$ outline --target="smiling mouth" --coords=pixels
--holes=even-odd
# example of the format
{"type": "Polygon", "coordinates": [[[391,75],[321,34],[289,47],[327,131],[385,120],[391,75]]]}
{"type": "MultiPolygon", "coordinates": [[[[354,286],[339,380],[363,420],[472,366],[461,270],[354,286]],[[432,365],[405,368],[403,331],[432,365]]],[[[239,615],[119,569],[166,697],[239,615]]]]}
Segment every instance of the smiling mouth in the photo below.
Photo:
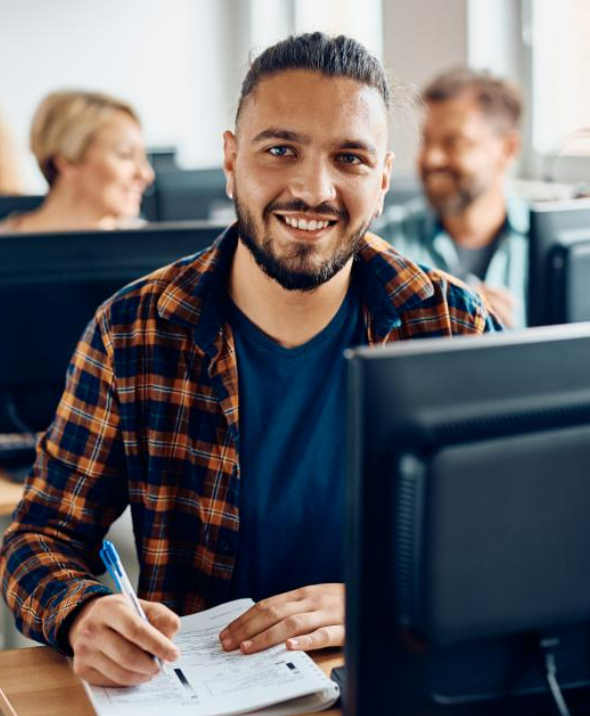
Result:
{"type": "Polygon", "coordinates": [[[311,234],[316,235],[327,230],[336,224],[338,220],[318,219],[308,219],[275,213],[275,215],[280,222],[291,229],[303,234],[311,234]]]}

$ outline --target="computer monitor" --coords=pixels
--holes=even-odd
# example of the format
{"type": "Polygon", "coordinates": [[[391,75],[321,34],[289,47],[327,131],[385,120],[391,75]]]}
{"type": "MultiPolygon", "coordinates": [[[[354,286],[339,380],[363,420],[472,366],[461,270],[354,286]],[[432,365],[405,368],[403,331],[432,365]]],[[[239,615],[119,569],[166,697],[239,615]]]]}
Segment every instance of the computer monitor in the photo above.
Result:
{"type": "Polygon", "coordinates": [[[0,195],[0,221],[13,213],[17,214],[31,211],[39,207],[42,203],[44,199],[44,195],[0,195]]]}
{"type": "MultiPolygon", "coordinates": [[[[11,214],[27,213],[36,209],[43,203],[46,195],[0,195],[0,220],[4,219],[11,214]]],[[[155,188],[153,186],[148,187],[142,198],[141,209],[141,216],[149,221],[159,221],[155,188]]]]}
{"type": "Polygon", "coordinates": [[[574,714],[590,709],[590,479],[587,468],[590,463],[590,324],[574,324],[505,334],[405,342],[381,349],[361,348],[349,352],[350,426],[346,616],[346,679],[345,702],[347,716],[492,716],[541,716],[557,713],[548,682],[555,678],[574,714]]]}
{"type": "Polygon", "coordinates": [[[158,217],[159,221],[204,220],[209,220],[222,213],[224,217],[228,216],[230,221],[233,214],[233,204],[226,194],[226,179],[223,170],[218,168],[187,170],[173,169],[158,169],[155,182],[155,190],[157,205],[158,217]]]}
{"type": "Polygon", "coordinates": [[[45,429],[51,420],[64,385],[65,373],[73,350],[86,325],[100,304],[124,285],[184,256],[194,254],[210,245],[224,228],[204,221],[186,224],[161,225],[134,230],[8,235],[0,238],[0,434],[45,429]]]}
{"type": "Polygon", "coordinates": [[[590,292],[588,288],[590,281],[590,199],[572,200],[534,203],[531,208],[531,219],[529,253],[530,261],[529,286],[529,325],[534,326],[585,321],[590,320],[590,292]]]}

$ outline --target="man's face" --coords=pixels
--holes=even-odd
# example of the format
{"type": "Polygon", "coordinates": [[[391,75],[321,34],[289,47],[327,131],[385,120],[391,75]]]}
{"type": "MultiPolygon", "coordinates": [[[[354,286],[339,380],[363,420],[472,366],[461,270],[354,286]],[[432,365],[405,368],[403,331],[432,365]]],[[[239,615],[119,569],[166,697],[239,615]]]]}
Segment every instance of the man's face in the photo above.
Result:
{"type": "Polygon", "coordinates": [[[418,166],[427,198],[437,212],[443,216],[462,213],[472,202],[486,194],[493,187],[501,187],[508,168],[517,152],[518,140],[515,132],[502,131],[485,116],[473,98],[468,96],[427,104],[422,144],[418,159],[418,166]]]}
{"type": "Polygon", "coordinates": [[[334,276],[350,259],[373,218],[382,208],[383,197],[388,188],[392,157],[387,151],[387,117],[383,101],[378,91],[348,78],[327,77],[312,71],[290,70],[262,80],[245,102],[238,121],[236,135],[225,132],[225,167],[229,191],[235,199],[240,238],[266,273],[286,288],[292,290],[312,290],[334,276]]]}

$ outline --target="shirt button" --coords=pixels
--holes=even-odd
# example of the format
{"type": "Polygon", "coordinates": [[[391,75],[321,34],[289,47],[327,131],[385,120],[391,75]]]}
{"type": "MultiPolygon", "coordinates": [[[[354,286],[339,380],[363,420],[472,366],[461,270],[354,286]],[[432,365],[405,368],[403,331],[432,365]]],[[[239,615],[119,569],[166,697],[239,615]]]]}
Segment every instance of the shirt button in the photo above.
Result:
{"type": "Polygon", "coordinates": [[[220,549],[222,553],[228,553],[230,550],[230,543],[226,540],[221,540],[220,543],[220,549]]]}

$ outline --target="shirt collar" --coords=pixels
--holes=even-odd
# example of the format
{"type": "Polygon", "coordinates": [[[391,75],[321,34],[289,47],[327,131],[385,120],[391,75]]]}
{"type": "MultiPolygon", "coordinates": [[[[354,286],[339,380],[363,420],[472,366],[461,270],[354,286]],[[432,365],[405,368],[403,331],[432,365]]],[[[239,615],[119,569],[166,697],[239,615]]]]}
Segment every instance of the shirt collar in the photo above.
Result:
{"type": "MultiPolygon", "coordinates": [[[[528,204],[521,199],[509,195],[506,199],[506,220],[501,232],[502,233],[509,231],[525,236],[529,234],[530,216],[530,212],[528,204]]],[[[434,212],[430,206],[427,205],[423,225],[424,236],[429,238],[431,242],[436,241],[437,236],[442,235],[448,236],[448,235],[438,215],[434,212]]]]}
{"type": "MultiPolygon", "coordinates": [[[[194,342],[204,350],[213,342],[222,328],[227,316],[227,281],[237,241],[237,225],[233,224],[217,238],[211,247],[188,259],[163,291],[158,301],[158,313],[161,318],[194,330],[194,342]]],[[[394,328],[402,325],[401,314],[434,295],[434,288],[426,273],[415,264],[406,259],[387,242],[368,232],[360,241],[355,264],[359,279],[363,301],[372,319],[375,333],[379,336],[385,335],[394,328]]]]}

